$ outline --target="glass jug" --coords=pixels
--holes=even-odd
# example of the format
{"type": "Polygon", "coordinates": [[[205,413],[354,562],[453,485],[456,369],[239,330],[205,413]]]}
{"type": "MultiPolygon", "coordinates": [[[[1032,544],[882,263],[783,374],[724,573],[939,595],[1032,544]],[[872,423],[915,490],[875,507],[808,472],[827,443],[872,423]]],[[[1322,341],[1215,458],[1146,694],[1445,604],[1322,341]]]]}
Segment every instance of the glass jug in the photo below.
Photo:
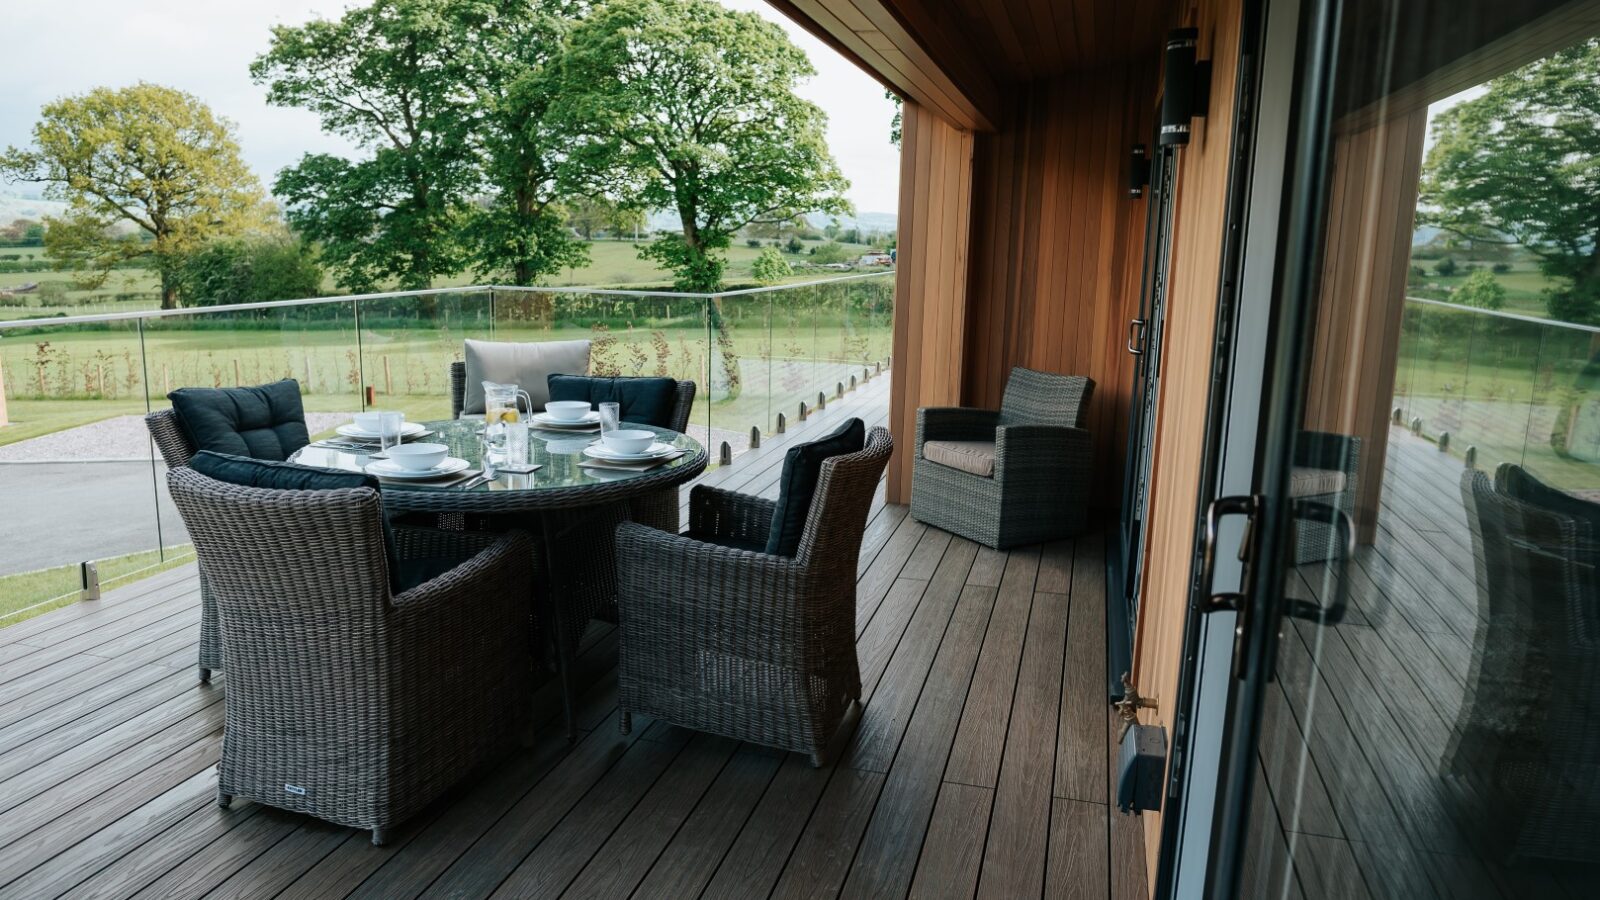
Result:
{"type": "Polygon", "coordinates": [[[527,432],[519,411],[519,399],[526,410],[531,411],[532,405],[530,395],[514,384],[502,384],[484,381],[483,386],[485,394],[485,427],[483,438],[486,456],[495,452],[505,459],[519,454],[524,462],[527,455],[527,432]]]}

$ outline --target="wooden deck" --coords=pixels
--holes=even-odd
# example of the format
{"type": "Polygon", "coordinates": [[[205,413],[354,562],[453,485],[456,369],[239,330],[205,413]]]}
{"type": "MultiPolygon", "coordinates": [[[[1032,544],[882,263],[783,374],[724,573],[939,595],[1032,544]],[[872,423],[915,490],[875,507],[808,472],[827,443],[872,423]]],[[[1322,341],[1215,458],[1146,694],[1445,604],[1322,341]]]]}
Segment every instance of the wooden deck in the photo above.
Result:
{"type": "MultiPolygon", "coordinates": [[[[374,849],[366,834],[244,802],[222,811],[213,804],[227,673],[208,688],[196,684],[197,583],[192,565],[0,631],[0,896],[11,897],[778,897],[1143,897],[1146,883],[1139,822],[1107,808],[1110,719],[1104,700],[1103,540],[1098,537],[998,554],[918,523],[878,495],[859,567],[859,635],[865,706],[833,766],[814,771],[801,757],[637,720],[628,737],[616,729],[615,634],[597,626],[582,657],[581,733],[571,746],[563,739],[548,687],[539,702],[546,723],[537,746],[474,778],[374,849]]],[[[887,413],[885,376],[705,478],[726,487],[773,496],[785,446],[853,414],[877,422],[887,413]]]]}
{"type": "MultiPolygon", "coordinates": [[[[1486,824],[1473,819],[1475,781],[1444,773],[1442,759],[1467,691],[1479,608],[1470,531],[1460,492],[1461,462],[1397,427],[1391,433],[1375,544],[1358,548],[1349,570],[1351,610],[1343,622],[1328,629],[1289,619],[1278,663],[1278,677],[1264,709],[1264,745],[1255,796],[1259,820],[1278,825],[1257,830],[1252,872],[1263,895],[1315,898],[1585,898],[1595,896],[1597,869],[1535,861],[1514,864],[1486,824]],[[1290,870],[1275,863],[1292,856],[1290,870]]],[[[1290,592],[1309,599],[1324,592],[1323,566],[1301,566],[1290,592]]]]}

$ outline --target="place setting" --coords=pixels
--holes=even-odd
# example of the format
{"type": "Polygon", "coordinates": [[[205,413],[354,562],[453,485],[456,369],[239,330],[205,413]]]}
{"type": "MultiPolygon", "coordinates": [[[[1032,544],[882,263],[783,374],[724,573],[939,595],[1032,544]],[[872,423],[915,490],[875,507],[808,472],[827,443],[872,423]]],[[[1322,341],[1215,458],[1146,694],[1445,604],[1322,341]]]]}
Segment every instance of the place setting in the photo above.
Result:
{"type": "Polygon", "coordinates": [[[380,458],[392,448],[389,444],[400,444],[417,441],[434,433],[421,423],[405,421],[404,413],[388,411],[368,411],[354,414],[352,422],[337,426],[334,430],[339,437],[320,440],[312,443],[314,447],[360,453],[372,453],[380,458]]]}
{"type": "Polygon", "coordinates": [[[567,434],[581,433],[594,434],[602,431],[602,411],[593,408],[587,401],[552,401],[546,404],[544,411],[532,414],[528,419],[536,429],[567,434]]]}
{"type": "Polygon", "coordinates": [[[660,440],[655,432],[649,430],[619,428],[603,432],[599,440],[584,448],[582,452],[585,459],[578,463],[579,467],[594,470],[617,470],[646,471],[663,465],[683,455],[687,451],[660,440]]]}

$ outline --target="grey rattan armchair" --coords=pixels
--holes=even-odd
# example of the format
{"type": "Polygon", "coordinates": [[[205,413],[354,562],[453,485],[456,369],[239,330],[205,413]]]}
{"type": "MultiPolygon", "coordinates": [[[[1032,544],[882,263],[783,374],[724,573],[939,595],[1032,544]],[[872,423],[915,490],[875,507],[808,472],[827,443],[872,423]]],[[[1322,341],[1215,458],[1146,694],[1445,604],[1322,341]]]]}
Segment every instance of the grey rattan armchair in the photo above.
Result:
{"type": "Polygon", "coordinates": [[[476,766],[511,748],[523,734],[531,711],[528,630],[535,547],[523,531],[506,534],[483,552],[433,580],[394,596],[390,587],[379,493],[372,488],[302,491],[237,487],[180,467],[168,472],[168,486],[195,543],[200,565],[221,615],[228,667],[225,727],[218,775],[219,805],[227,806],[235,796],[371,831],[375,844],[476,766]]]}
{"type": "MultiPolygon", "coordinates": [[[[1350,517],[1355,516],[1361,441],[1359,437],[1327,432],[1303,431],[1296,435],[1289,493],[1294,500],[1320,502],[1350,517]]],[[[1340,553],[1351,552],[1354,548],[1339,548],[1342,541],[1335,532],[1335,525],[1308,518],[1296,520],[1295,564],[1303,564],[1337,558],[1340,553]]]]}
{"type": "Polygon", "coordinates": [[[1012,370],[999,411],[964,408],[923,408],[918,413],[910,514],[917,520],[998,549],[1055,539],[1081,532],[1086,526],[1092,479],[1092,440],[1082,425],[1095,382],[1086,377],[1056,375],[1019,367],[1012,370]]]}
{"type": "MultiPolygon", "coordinates": [[[[156,447],[170,471],[186,467],[196,451],[170,408],[146,414],[145,421],[156,447]]],[[[223,649],[216,608],[203,574],[200,579],[201,631],[198,649],[198,671],[201,683],[209,683],[212,672],[223,667],[223,649]]]]}
{"type": "Polygon", "coordinates": [[[861,691],[855,641],[856,573],[859,550],[872,497],[894,446],[888,431],[874,427],[862,451],[825,460],[795,558],[764,553],[775,504],[770,501],[699,485],[691,491],[691,530],[682,536],[627,522],[617,528],[620,624],[619,679],[623,730],[631,727],[630,714],[639,712],[676,725],[808,754],[817,766],[851,702],[859,699],[861,691]]]}

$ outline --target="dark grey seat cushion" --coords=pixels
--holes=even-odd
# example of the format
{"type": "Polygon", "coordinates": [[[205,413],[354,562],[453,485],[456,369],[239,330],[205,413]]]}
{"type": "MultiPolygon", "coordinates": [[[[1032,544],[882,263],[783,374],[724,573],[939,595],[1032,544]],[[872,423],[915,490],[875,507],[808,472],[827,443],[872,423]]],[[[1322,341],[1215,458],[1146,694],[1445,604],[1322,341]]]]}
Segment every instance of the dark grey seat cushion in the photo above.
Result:
{"type": "Polygon", "coordinates": [[[859,418],[852,418],[826,437],[792,447],[786,454],[780,478],[780,494],[776,504],[766,549],[766,553],[792,557],[796,555],[824,462],[830,457],[860,452],[865,446],[865,425],[859,418]]]}
{"type": "Polygon", "coordinates": [[[168,394],[176,419],[196,451],[205,451],[257,459],[283,461],[310,442],[298,383],[291,378],[273,383],[251,387],[221,388],[180,388],[168,394]]]}
{"type": "MultiPolygon", "coordinates": [[[[286,462],[262,460],[201,450],[190,462],[190,467],[201,474],[219,481],[247,487],[282,490],[327,490],[361,488],[381,489],[377,477],[362,473],[327,469],[286,462]]],[[[397,594],[433,579],[454,567],[457,561],[446,559],[400,559],[389,520],[384,518],[385,547],[392,591],[397,594]]]]}
{"type": "Polygon", "coordinates": [[[592,404],[615,402],[619,404],[621,421],[665,428],[670,427],[676,402],[677,383],[673,378],[657,377],[600,377],[563,374],[548,375],[549,401],[586,401],[592,404]]]}

